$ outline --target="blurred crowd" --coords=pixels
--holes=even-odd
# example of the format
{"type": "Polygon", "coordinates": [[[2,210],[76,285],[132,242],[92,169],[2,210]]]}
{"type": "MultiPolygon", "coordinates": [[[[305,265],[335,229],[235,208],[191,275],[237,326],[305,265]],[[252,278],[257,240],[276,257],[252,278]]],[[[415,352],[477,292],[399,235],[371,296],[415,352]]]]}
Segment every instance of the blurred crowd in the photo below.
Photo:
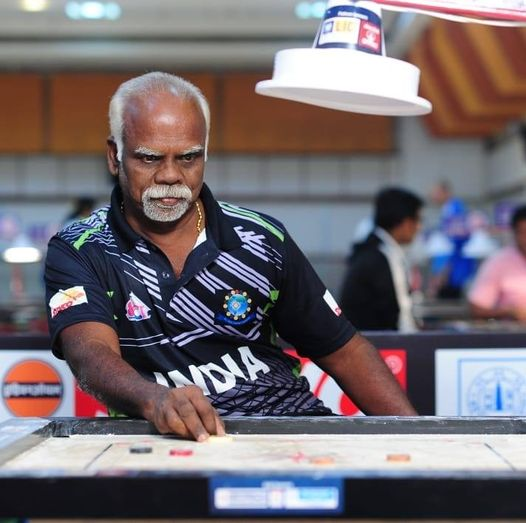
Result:
{"type": "Polygon", "coordinates": [[[465,201],[457,196],[448,182],[440,181],[434,186],[425,200],[412,192],[400,187],[383,188],[375,197],[373,218],[366,227],[361,223],[347,261],[346,273],[341,289],[340,300],[343,312],[362,330],[396,330],[411,332],[423,328],[423,318],[415,314],[415,305],[450,304],[460,320],[507,320],[526,323],[526,208],[515,202],[498,202],[491,214],[486,210],[469,208],[465,201]],[[423,215],[432,216],[434,211],[434,218],[423,221],[423,215]]]}

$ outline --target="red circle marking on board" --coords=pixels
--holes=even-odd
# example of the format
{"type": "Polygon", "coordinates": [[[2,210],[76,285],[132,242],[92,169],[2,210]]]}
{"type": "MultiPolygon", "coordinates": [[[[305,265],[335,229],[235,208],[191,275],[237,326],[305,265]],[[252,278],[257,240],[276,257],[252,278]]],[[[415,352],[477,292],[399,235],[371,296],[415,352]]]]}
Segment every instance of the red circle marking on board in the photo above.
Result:
{"type": "Polygon", "coordinates": [[[5,404],[11,413],[17,416],[49,416],[56,412],[63,398],[64,388],[60,374],[52,365],[40,360],[23,360],[12,366],[5,376],[2,385],[2,396],[5,404]]]}

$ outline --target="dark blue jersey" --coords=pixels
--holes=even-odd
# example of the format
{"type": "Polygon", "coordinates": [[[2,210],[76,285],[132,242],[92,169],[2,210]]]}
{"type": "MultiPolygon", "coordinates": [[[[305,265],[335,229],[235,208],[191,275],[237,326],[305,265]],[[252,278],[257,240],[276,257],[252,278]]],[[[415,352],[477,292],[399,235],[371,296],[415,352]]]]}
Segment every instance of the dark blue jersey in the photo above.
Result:
{"type": "Polygon", "coordinates": [[[121,195],[118,187],[113,191],[111,205],[95,211],[90,217],[67,227],[50,240],[46,264],[47,301],[53,352],[62,358],[57,338],[63,328],[81,322],[101,322],[115,329],[120,341],[122,357],[146,379],[170,387],[180,387],[191,384],[199,386],[220,414],[289,415],[327,414],[331,412],[309,391],[307,380],[299,375],[298,361],[283,353],[276,341],[277,333],[303,355],[314,358],[330,354],[345,344],[356,331],[344,318],[332,297],[281,223],[262,214],[216,200],[204,185],[200,196],[206,211],[206,231],[189,255],[179,279],[175,276],[169,261],[162,251],[132,230],[121,212],[121,195]]]}

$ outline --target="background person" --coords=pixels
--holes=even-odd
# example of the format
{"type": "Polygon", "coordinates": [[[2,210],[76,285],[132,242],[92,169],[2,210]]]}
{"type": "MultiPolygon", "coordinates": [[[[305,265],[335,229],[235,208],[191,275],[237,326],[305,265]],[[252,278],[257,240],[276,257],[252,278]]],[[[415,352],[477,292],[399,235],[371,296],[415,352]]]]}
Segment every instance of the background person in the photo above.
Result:
{"type": "Polygon", "coordinates": [[[463,249],[470,236],[470,232],[468,224],[468,209],[463,200],[454,196],[449,182],[442,180],[435,185],[431,192],[431,201],[440,207],[439,230],[444,233],[451,244],[451,253],[433,257],[431,261],[431,271],[432,275],[430,285],[433,293],[437,298],[446,299],[461,299],[464,295],[464,287],[473,275],[476,269],[476,261],[463,255],[463,249]]]}
{"type": "Polygon", "coordinates": [[[342,310],[346,316],[359,330],[396,330],[411,332],[416,330],[416,324],[412,312],[412,302],[410,294],[409,270],[405,254],[402,247],[411,243],[420,227],[420,214],[423,202],[418,196],[404,189],[398,188],[386,188],[376,195],[374,207],[374,229],[364,241],[354,245],[349,259],[347,273],[344,280],[340,301],[342,310]]]}
{"type": "Polygon", "coordinates": [[[501,250],[483,262],[468,294],[468,298],[473,315],[478,318],[492,318],[513,319],[526,324],[526,206],[519,206],[513,214],[511,222],[514,244],[501,250]]]}
{"type": "Polygon", "coordinates": [[[416,414],[401,388],[377,352],[341,314],[337,304],[280,222],[270,217],[215,200],[203,181],[210,122],[208,103],[196,86],[167,73],[150,73],[121,84],[110,103],[111,134],[107,149],[109,171],[119,179],[109,206],[59,232],[49,243],[46,267],[47,301],[54,354],[67,360],[82,387],[114,410],[151,420],[162,434],[169,432],[201,440],[224,431],[219,415],[323,415],[331,413],[310,391],[306,379],[299,377],[299,361],[283,353],[276,341],[276,332],[327,371],[366,414],[407,415],[416,414]]]}

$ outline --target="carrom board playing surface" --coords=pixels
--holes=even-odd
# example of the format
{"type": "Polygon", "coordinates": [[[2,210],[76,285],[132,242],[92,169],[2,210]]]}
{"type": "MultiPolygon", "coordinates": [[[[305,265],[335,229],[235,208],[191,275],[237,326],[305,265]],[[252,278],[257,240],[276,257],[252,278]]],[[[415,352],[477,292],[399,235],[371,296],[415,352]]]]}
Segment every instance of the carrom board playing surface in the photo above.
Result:
{"type": "Polygon", "coordinates": [[[526,418],[439,418],[323,417],[319,418],[225,418],[228,437],[211,439],[202,443],[161,435],[146,421],[129,419],[33,418],[19,419],[0,424],[0,517],[69,518],[212,518],[247,517],[291,519],[317,517],[356,519],[465,519],[526,519],[526,418]]]}
{"type": "Polygon", "coordinates": [[[295,435],[274,434],[270,435],[236,435],[212,438],[202,444],[166,436],[102,435],[75,435],[65,438],[49,438],[4,464],[3,470],[45,471],[50,469],[77,472],[100,472],[116,470],[193,471],[294,471],[352,470],[373,471],[499,471],[526,470],[526,434],[496,435],[424,435],[391,435],[387,434],[351,435],[334,434],[318,435],[301,434],[295,435]]]}

